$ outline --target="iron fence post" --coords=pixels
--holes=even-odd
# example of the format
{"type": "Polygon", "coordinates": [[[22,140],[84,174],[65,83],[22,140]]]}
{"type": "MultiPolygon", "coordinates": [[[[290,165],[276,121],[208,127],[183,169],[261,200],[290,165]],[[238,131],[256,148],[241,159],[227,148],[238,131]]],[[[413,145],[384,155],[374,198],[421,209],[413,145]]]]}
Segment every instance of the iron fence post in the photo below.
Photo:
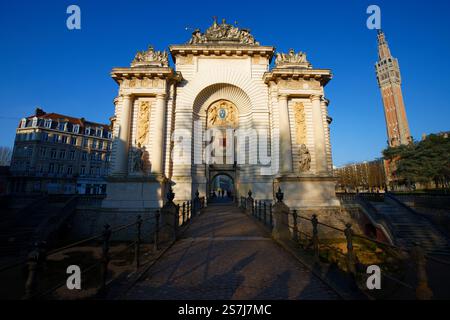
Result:
{"type": "Polygon", "coordinates": [[[136,224],[137,226],[137,234],[135,246],[135,264],[136,270],[138,270],[140,266],[140,255],[141,235],[141,229],[143,220],[142,219],[141,215],[138,215],[136,224]]]}
{"type": "Polygon", "coordinates": [[[298,237],[297,220],[297,210],[294,209],[293,212],[293,241],[296,243],[298,243],[298,237]]]}
{"type": "Polygon", "coordinates": [[[190,221],[191,217],[191,204],[190,202],[192,201],[188,200],[187,203],[187,220],[190,221]]]}
{"type": "Polygon", "coordinates": [[[195,193],[195,196],[193,206],[193,211],[194,217],[197,213],[197,209],[198,210],[200,206],[200,201],[198,188],[195,193]]]}
{"type": "Polygon", "coordinates": [[[311,221],[313,230],[312,231],[312,240],[314,255],[314,257],[317,263],[319,260],[319,247],[318,228],[318,222],[317,215],[313,213],[311,221]]]}
{"type": "Polygon", "coordinates": [[[175,222],[174,220],[173,227],[173,235],[174,239],[177,239],[177,233],[179,225],[180,211],[180,206],[178,203],[176,206],[175,204],[176,210],[176,214],[174,216],[175,222]]]}
{"type": "Polygon", "coordinates": [[[27,279],[25,285],[25,294],[24,299],[31,299],[35,294],[37,286],[37,275],[41,259],[40,254],[41,256],[40,243],[34,243],[35,248],[29,253],[27,265],[28,265],[28,274],[27,279]]]}
{"type": "Polygon", "coordinates": [[[155,225],[154,242],[154,251],[156,251],[158,250],[159,234],[159,228],[160,214],[160,210],[157,210],[155,214],[155,225]]]}
{"type": "Polygon", "coordinates": [[[433,294],[428,284],[428,280],[426,270],[426,259],[425,254],[423,250],[418,243],[414,243],[414,247],[412,251],[413,258],[415,259],[417,278],[416,297],[420,300],[429,300],[432,298],[433,294]]]}
{"type": "Polygon", "coordinates": [[[348,272],[354,275],[356,271],[355,266],[355,259],[353,247],[353,231],[350,223],[347,223],[345,229],[344,233],[346,238],[347,244],[347,256],[346,254],[348,272]]]}
{"type": "Polygon", "coordinates": [[[269,203],[269,214],[270,222],[270,226],[273,227],[273,220],[272,207],[272,203],[269,203]]]}
{"type": "Polygon", "coordinates": [[[106,288],[107,277],[109,260],[110,260],[109,254],[110,246],[111,229],[109,224],[104,225],[103,236],[102,257],[102,281],[100,289],[101,292],[104,292],[106,288]]]}
{"type": "Polygon", "coordinates": [[[264,200],[263,205],[263,209],[264,221],[264,225],[268,224],[267,223],[267,218],[266,220],[267,216],[266,213],[267,209],[266,207],[266,203],[264,200]]]}
{"type": "Polygon", "coordinates": [[[258,205],[258,219],[260,222],[262,217],[262,213],[261,210],[262,212],[261,200],[259,200],[258,205]]]}

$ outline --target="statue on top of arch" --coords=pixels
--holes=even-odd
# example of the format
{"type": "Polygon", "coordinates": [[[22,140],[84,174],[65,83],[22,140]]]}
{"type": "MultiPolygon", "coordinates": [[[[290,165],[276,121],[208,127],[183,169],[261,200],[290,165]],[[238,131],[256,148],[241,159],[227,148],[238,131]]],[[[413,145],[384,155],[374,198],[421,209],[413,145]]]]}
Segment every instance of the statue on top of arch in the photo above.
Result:
{"type": "Polygon", "coordinates": [[[288,53],[277,53],[276,55],[276,59],[275,63],[277,67],[287,67],[285,66],[294,67],[302,67],[311,68],[311,64],[309,62],[306,57],[306,55],[304,52],[300,52],[296,53],[293,49],[290,49],[288,53]]]}
{"type": "Polygon", "coordinates": [[[250,30],[246,29],[240,29],[237,27],[226,23],[226,19],[223,19],[221,24],[217,24],[217,17],[214,17],[213,25],[208,28],[203,35],[200,30],[196,29],[192,34],[192,36],[188,44],[194,44],[217,43],[237,43],[251,45],[259,45],[259,43],[255,41],[254,37],[250,34],[250,30]]]}
{"type": "Polygon", "coordinates": [[[138,51],[134,59],[131,64],[131,68],[132,67],[154,66],[159,67],[168,67],[168,55],[166,51],[163,52],[154,50],[153,46],[150,45],[146,51],[138,51]]]}

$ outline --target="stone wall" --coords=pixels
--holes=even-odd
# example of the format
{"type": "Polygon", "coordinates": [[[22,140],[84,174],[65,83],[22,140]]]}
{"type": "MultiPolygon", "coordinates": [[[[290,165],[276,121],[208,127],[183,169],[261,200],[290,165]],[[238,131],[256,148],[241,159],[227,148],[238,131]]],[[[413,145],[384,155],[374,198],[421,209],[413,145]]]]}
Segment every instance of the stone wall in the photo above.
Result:
{"type": "MultiPolygon", "coordinates": [[[[105,224],[109,224],[112,229],[118,227],[136,222],[139,214],[144,221],[142,225],[141,233],[142,241],[148,243],[152,241],[153,237],[153,233],[155,226],[154,210],[149,212],[141,211],[134,211],[112,210],[96,208],[86,209],[78,209],[72,218],[70,222],[69,234],[67,236],[70,241],[77,241],[97,235],[101,234],[105,224]]],[[[131,226],[123,230],[112,234],[111,239],[113,241],[131,241],[136,239],[137,230],[137,226],[131,226]]]]}

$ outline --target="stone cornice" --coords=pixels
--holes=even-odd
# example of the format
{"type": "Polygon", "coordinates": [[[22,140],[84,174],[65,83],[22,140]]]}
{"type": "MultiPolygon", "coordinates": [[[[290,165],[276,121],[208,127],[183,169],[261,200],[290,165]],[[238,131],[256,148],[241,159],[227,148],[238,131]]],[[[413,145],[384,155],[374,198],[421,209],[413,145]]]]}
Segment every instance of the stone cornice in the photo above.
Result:
{"type": "Polygon", "coordinates": [[[196,44],[194,45],[173,45],[169,47],[172,57],[173,61],[176,61],[176,56],[179,55],[185,56],[191,54],[195,56],[203,55],[206,56],[253,56],[257,55],[261,56],[266,57],[271,60],[273,56],[275,48],[271,46],[264,46],[229,44],[196,44]]]}
{"type": "Polygon", "coordinates": [[[111,72],[111,76],[119,85],[122,80],[127,79],[131,79],[135,78],[140,79],[147,78],[151,79],[156,78],[172,81],[178,82],[182,80],[181,72],[175,72],[172,68],[168,67],[132,67],[120,67],[118,68],[114,68],[111,72]]]}
{"type": "Polygon", "coordinates": [[[283,80],[294,79],[294,80],[303,79],[307,80],[312,79],[318,80],[323,87],[331,80],[332,76],[331,70],[327,69],[317,69],[295,68],[275,68],[270,71],[265,73],[263,79],[266,84],[271,81],[278,82],[279,80],[283,80]]]}

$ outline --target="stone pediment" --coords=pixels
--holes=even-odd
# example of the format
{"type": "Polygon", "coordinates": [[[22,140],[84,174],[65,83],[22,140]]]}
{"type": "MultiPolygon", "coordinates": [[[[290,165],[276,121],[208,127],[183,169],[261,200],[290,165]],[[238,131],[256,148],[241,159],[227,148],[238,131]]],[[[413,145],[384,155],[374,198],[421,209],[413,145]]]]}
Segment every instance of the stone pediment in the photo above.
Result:
{"type": "Polygon", "coordinates": [[[213,24],[203,33],[197,28],[192,34],[192,36],[188,43],[189,44],[230,44],[253,45],[260,45],[255,40],[252,34],[251,36],[250,30],[244,28],[240,29],[238,27],[226,23],[225,19],[223,19],[221,24],[217,23],[217,19],[215,17],[213,24]]]}

